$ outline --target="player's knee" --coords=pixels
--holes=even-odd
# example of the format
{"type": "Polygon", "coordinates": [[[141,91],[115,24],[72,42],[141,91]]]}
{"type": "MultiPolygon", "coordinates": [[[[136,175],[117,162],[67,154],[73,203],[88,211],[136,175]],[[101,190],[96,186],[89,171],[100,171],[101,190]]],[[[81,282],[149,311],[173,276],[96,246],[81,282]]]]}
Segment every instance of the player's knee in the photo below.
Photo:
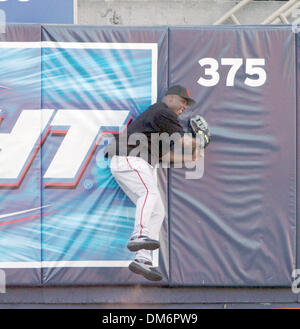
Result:
{"type": "Polygon", "coordinates": [[[161,203],[159,210],[160,209],[161,216],[164,218],[166,215],[165,207],[164,206],[162,202],[161,203]]]}
{"type": "Polygon", "coordinates": [[[161,197],[160,193],[158,192],[159,193],[155,193],[155,201],[154,212],[160,214],[160,216],[165,217],[165,212],[166,214],[164,204],[161,197]]]}

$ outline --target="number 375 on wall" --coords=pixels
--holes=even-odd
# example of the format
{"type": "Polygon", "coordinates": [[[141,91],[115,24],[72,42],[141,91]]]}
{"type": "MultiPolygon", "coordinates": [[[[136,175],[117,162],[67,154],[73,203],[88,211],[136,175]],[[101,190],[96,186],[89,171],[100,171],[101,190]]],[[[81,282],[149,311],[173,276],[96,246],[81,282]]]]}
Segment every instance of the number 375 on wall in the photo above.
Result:
{"type": "MultiPolygon", "coordinates": [[[[263,85],[266,81],[267,76],[265,69],[261,66],[265,66],[265,58],[246,58],[245,61],[245,72],[248,76],[244,81],[245,85],[253,87],[258,87],[263,85]]],[[[219,62],[213,58],[207,57],[201,59],[198,61],[201,67],[205,67],[204,73],[205,77],[200,77],[198,81],[197,81],[201,86],[210,87],[217,85],[220,79],[220,75],[218,71],[219,67],[219,62]]],[[[226,66],[224,65],[230,66],[226,80],[226,86],[234,86],[235,76],[237,72],[243,64],[244,60],[241,58],[221,58],[221,65],[226,66]]]]}

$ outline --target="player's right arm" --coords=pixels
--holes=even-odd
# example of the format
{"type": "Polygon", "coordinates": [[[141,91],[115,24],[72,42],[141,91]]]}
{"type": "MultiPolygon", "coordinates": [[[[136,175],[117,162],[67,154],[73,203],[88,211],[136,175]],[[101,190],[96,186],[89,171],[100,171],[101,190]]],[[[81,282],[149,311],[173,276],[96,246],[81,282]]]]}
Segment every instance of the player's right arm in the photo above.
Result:
{"type": "Polygon", "coordinates": [[[178,143],[183,147],[176,151],[176,149],[169,152],[162,156],[161,160],[165,163],[182,163],[182,164],[191,162],[196,161],[200,158],[199,157],[203,156],[203,151],[197,144],[195,139],[186,134],[181,137],[181,139],[178,143]]]}

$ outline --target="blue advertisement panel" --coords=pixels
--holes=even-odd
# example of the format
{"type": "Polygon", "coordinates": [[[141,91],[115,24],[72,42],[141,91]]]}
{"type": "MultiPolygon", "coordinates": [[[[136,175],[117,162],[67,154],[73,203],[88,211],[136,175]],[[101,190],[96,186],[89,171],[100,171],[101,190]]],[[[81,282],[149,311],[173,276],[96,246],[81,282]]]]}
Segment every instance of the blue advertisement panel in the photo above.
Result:
{"type": "MultiPolygon", "coordinates": [[[[157,100],[157,89],[166,89],[166,79],[158,82],[157,71],[162,69],[159,57],[166,58],[166,43],[167,30],[161,29],[154,31],[122,31],[119,38],[115,37],[116,32],[103,31],[99,28],[73,28],[43,26],[42,42],[42,103],[43,113],[52,108],[53,114],[47,139],[42,148],[42,175],[43,179],[42,204],[51,214],[42,218],[42,239],[43,283],[49,285],[98,284],[107,284],[149,283],[145,279],[130,272],[127,267],[136,255],[125,248],[134,227],[135,206],[131,201],[120,189],[113,177],[108,166],[109,162],[103,155],[103,148],[109,140],[104,136],[122,131],[128,124],[130,120],[135,118],[157,100]],[[84,34],[84,38],[78,37],[77,33],[84,34]],[[102,34],[110,38],[103,38],[102,34]]],[[[153,254],[155,266],[160,265],[165,274],[162,284],[168,281],[167,266],[163,263],[168,260],[168,244],[160,254],[156,250],[153,254]]],[[[162,171],[162,188],[166,183],[166,176],[162,171]]],[[[162,240],[167,239],[167,229],[162,234],[162,240]]]]}
{"type": "Polygon", "coordinates": [[[17,23],[46,23],[51,24],[71,24],[76,23],[77,4],[77,0],[21,0],[1,0],[0,5],[0,9],[4,14],[6,22],[17,23]]]}
{"type": "Polygon", "coordinates": [[[191,95],[197,102],[193,108],[182,116],[183,125],[195,113],[205,117],[212,130],[212,142],[205,151],[204,162],[204,173],[201,179],[186,179],[185,169],[170,169],[169,191],[170,223],[170,260],[172,285],[228,286],[290,286],[296,257],[296,93],[295,66],[295,36],[290,26],[255,26],[183,28],[171,28],[169,36],[169,85],[180,83],[189,88],[191,95]]]}
{"type": "Polygon", "coordinates": [[[40,37],[40,26],[30,25],[26,26],[8,25],[5,34],[0,34],[0,63],[1,68],[0,89],[0,198],[0,268],[5,271],[7,284],[16,285],[39,285],[41,281],[41,218],[43,211],[41,196],[41,155],[40,150],[46,125],[42,122],[41,101],[41,60],[40,37]],[[27,266],[28,262],[32,266],[27,266]]]}
{"type": "MultiPolygon", "coordinates": [[[[41,27],[36,25],[28,34],[29,27],[22,30],[22,26],[14,24],[9,26],[0,44],[2,69],[1,81],[0,144],[1,150],[0,183],[1,187],[0,240],[0,266],[8,274],[7,285],[70,285],[152,283],[129,271],[127,267],[136,255],[125,248],[133,230],[135,206],[120,189],[109,170],[109,160],[103,157],[103,148],[109,141],[112,134],[118,134],[134,119],[156,101],[158,93],[164,93],[167,88],[167,29],[121,30],[104,30],[94,27],[77,28],[58,26],[42,27],[43,41],[40,43],[41,27]],[[18,35],[24,37],[19,42],[18,35]]],[[[168,283],[168,222],[166,218],[161,235],[162,250],[153,252],[154,266],[160,266],[164,277],[160,284],[168,283]]],[[[167,210],[167,172],[160,168],[157,173],[160,187],[167,210]]]]}

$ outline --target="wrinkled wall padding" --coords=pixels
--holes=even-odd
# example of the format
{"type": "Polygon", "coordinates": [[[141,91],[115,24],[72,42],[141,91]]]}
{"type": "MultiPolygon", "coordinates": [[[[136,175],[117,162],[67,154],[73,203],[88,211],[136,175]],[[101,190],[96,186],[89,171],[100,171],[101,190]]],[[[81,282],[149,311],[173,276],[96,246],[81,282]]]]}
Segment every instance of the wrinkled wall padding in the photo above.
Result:
{"type": "Polygon", "coordinates": [[[0,269],[5,267],[6,283],[13,285],[39,285],[41,281],[41,271],[40,267],[41,259],[41,158],[40,151],[33,157],[34,148],[36,150],[41,140],[40,127],[40,111],[33,113],[35,121],[28,121],[28,117],[24,118],[30,130],[34,131],[33,150],[24,149],[21,143],[17,142],[17,138],[22,139],[22,128],[16,131],[11,142],[4,135],[11,132],[24,108],[31,109],[40,109],[41,103],[41,48],[28,48],[20,46],[20,48],[10,48],[8,43],[16,41],[19,45],[40,42],[41,38],[41,30],[40,25],[30,25],[25,27],[21,24],[11,24],[5,28],[7,33],[0,33],[0,43],[1,47],[0,54],[1,71],[0,86],[0,138],[1,142],[0,159],[0,199],[0,269]],[[15,172],[11,177],[6,177],[7,170],[15,163],[21,164],[15,160],[20,157],[23,151],[27,153],[26,161],[20,170],[17,176],[15,172]],[[26,175],[26,173],[30,164],[30,175],[26,175]],[[20,268],[14,268],[17,261],[20,268]]]}
{"type": "Polygon", "coordinates": [[[37,25],[7,24],[5,35],[0,33],[1,61],[0,102],[0,208],[0,268],[5,269],[7,285],[53,286],[76,285],[122,285],[135,284],[177,286],[290,286],[292,271],[296,265],[296,231],[300,230],[296,222],[296,67],[299,79],[299,35],[297,52],[295,36],[290,26],[274,26],[174,28],[128,28],[62,25],[37,25]],[[205,116],[212,129],[213,141],[205,152],[204,176],[200,179],[186,179],[187,169],[158,170],[158,180],[168,214],[160,236],[161,249],[153,256],[165,278],[159,283],[151,282],[131,273],[126,266],[135,256],[125,248],[133,226],[135,207],[113,180],[103,155],[103,147],[108,141],[101,132],[117,132],[157,99],[161,99],[168,85],[184,84],[198,103],[180,118],[185,126],[192,113],[205,116]],[[259,86],[248,86],[244,81],[257,84],[263,79],[266,72],[266,81],[259,86]],[[218,65],[217,73],[207,70],[209,64],[218,65]],[[259,64],[251,59],[265,59],[265,65],[259,64]],[[19,171],[15,172],[15,160],[19,163],[19,171]]]}
{"type": "MultiPolygon", "coordinates": [[[[84,120],[82,126],[78,126],[83,138],[97,120],[97,116],[84,113],[93,110],[97,110],[97,115],[104,110],[125,110],[129,112],[119,124],[125,126],[131,114],[134,118],[145,110],[156,98],[156,90],[165,91],[167,87],[167,28],[137,30],[133,29],[105,29],[97,27],[66,26],[42,26],[42,42],[49,42],[49,48],[45,45],[42,56],[43,69],[42,108],[70,109],[83,110],[81,117],[76,120],[84,120]],[[76,43],[71,47],[51,48],[52,41],[57,42],[76,43]],[[101,42],[106,46],[113,43],[111,47],[101,47],[101,42]],[[155,72],[160,72],[157,78],[155,72]]],[[[133,229],[135,207],[118,187],[108,168],[101,168],[103,157],[101,145],[95,151],[83,173],[76,173],[77,181],[53,181],[49,173],[49,165],[64,136],[51,136],[43,146],[43,183],[54,188],[43,188],[42,198],[45,205],[55,205],[54,214],[44,217],[42,225],[43,261],[48,262],[59,261],[62,267],[43,268],[42,282],[46,285],[93,284],[119,284],[144,283],[145,279],[130,272],[127,267],[136,255],[128,250],[126,245],[133,229]],[[60,185],[72,185],[71,189],[56,189],[60,185]],[[63,266],[66,261],[69,267],[63,266]]],[[[168,284],[168,248],[163,248],[159,254],[160,266],[164,274],[164,279],[161,284],[168,284]]],[[[104,124],[103,131],[114,131],[115,115],[111,120],[111,124],[104,124]]],[[[166,225],[161,238],[167,241],[168,234],[166,225]]],[[[51,175],[56,175],[54,167],[51,175]]]]}
{"type": "MultiPolygon", "coordinates": [[[[1,99],[1,128],[0,143],[5,152],[0,160],[2,164],[24,158],[24,165],[11,174],[8,164],[0,169],[1,176],[0,261],[7,274],[7,284],[54,285],[78,285],[151,283],[129,271],[127,266],[136,256],[125,247],[133,229],[135,206],[120,189],[110,173],[107,160],[103,158],[103,147],[108,141],[107,134],[120,131],[133,119],[157,100],[157,89],[163,94],[167,88],[167,28],[147,29],[108,29],[97,27],[7,25],[7,41],[19,42],[10,45],[2,43],[1,55],[2,61],[1,99]],[[36,142],[32,135],[38,128],[36,142]],[[15,149],[13,154],[9,149],[12,144],[15,149]],[[17,128],[17,134],[13,133],[12,127],[17,128]],[[29,155],[23,154],[28,149],[29,155]]],[[[155,264],[160,266],[164,276],[160,284],[168,284],[169,271],[168,224],[166,220],[161,233],[162,251],[154,253],[155,264]]],[[[167,210],[167,170],[159,170],[158,177],[167,210]]]]}
{"type": "MultiPolygon", "coordinates": [[[[171,285],[244,286],[289,286],[296,257],[296,127],[295,36],[290,27],[253,27],[215,28],[214,27],[190,29],[171,28],[169,35],[169,85],[179,83],[190,86],[191,95],[196,98],[197,104],[192,111],[205,117],[212,128],[213,140],[205,153],[204,176],[200,179],[186,180],[184,170],[174,169],[170,170],[169,193],[170,211],[171,285]],[[265,65],[257,65],[266,71],[266,83],[256,87],[246,85],[245,78],[260,79],[257,75],[251,76],[246,74],[248,58],[265,58],[265,65]],[[197,62],[203,58],[214,58],[219,64],[220,81],[212,87],[197,84],[198,78],[212,79],[205,70],[209,65],[202,66],[197,62]],[[242,58],[243,62],[232,82],[228,80],[230,68],[222,58],[242,58]]],[[[191,114],[186,114],[183,121],[191,114]]]]}

